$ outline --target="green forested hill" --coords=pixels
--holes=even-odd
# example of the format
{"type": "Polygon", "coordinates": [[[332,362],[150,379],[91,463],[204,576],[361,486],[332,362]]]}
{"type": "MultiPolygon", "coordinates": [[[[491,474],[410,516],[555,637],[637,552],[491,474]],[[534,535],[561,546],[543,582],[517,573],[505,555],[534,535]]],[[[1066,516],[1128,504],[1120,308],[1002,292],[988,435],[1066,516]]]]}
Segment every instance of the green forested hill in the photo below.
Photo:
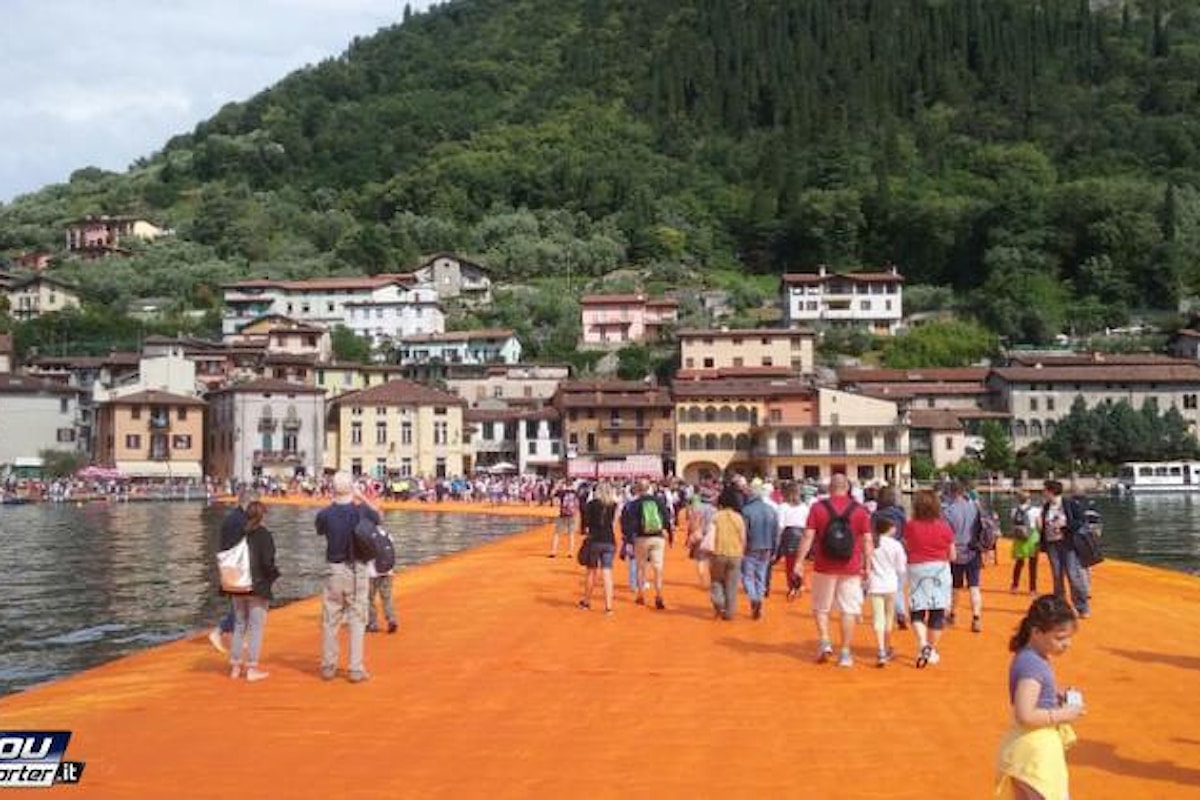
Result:
{"type": "Polygon", "coordinates": [[[350,45],[344,56],[294,74],[244,103],[231,105],[121,175],[81,169],[70,180],[0,208],[0,250],[58,243],[64,220],[85,213],[143,213],[175,227],[180,237],[103,271],[61,268],[104,298],[173,293],[200,307],[213,301],[212,285],[236,276],[403,268],[423,252],[454,248],[482,259],[503,278],[600,274],[630,262],[679,281],[717,269],[764,273],[815,267],[898,264],[912,282],[953,286],[995,330],[1031,340],[1053,335],[1065,308],[1077,326],[1119,321],[1130,307],[1169,307],[1181,294],[1200,290],[1200,2],[1167,0],[454,0],[350,45]]]}

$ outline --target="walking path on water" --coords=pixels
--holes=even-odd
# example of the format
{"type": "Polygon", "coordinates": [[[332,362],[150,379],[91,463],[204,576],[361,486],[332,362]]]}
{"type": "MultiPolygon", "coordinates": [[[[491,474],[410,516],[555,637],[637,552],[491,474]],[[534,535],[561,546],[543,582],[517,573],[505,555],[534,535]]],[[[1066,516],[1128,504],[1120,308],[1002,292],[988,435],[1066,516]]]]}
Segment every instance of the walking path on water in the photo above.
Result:
{"type": "MultiPolygon", "coordinates": [[[[736,622],[716,622],[680,546],[668,552],[666,612],[635,606],[622,591],[614,617],[576,610],[581,572],[572,559],[547,560],[548,525],[405,572],[398,580],[399,635],[369,635],[366,662],[374,678],[361,686],[318,678],[320,602],[311,599],[270,612],[263,660],[272,677],[257,685],[229,680],[225,662],[202,637],[162,646],[0,701],[4,730],[73,730],[67,758],[88,762],[82,785],[39,792],[37,796],[136,797],[573,797],[655,797],[978,798],[991,796],[993,758],[1008,719],[1006,641],[1029,598],[1008,594],[1006,567],[985,569],[985,630],[979,636],[957,627],[944,637],[942,664],[920,671],[911,667],[912,641],[901,633],[898,663],[876,670],[869,624],[858,628],[857,666],[850,671],[812,663],[815,644],[807,597],[791,604],[772,596],[763,621],[751,622],[744,601],[736,622]]],[[[1059,682],[1083,689],[1090,713],[1077,727],[1081,742],[1069,754],[1074,798],[1200,798],[1200,579],[1125,563],[1108,562],[1095,570],[1095,616],[1084,623],[1071,651],[1055,664],[1059,682]]]]}

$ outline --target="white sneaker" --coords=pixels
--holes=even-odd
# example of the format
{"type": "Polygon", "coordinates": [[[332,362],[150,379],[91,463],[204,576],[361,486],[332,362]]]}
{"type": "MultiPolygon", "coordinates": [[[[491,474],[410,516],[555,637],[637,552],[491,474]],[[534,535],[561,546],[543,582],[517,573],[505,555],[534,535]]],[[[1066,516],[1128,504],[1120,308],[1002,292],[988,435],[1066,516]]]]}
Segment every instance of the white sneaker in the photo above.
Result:
{"type": "Polygon", "coordinates": [[[850,651],[842,650],[837,663],[837,667],[850,668],[853,666],[853,659],[850,651]]]}
{"type": "Polygon", "coordinates": [[[937,665],[940,661],[940,654],[936,649],[932,649],[929,655],[928,662],[931,665],[937,665]]]}

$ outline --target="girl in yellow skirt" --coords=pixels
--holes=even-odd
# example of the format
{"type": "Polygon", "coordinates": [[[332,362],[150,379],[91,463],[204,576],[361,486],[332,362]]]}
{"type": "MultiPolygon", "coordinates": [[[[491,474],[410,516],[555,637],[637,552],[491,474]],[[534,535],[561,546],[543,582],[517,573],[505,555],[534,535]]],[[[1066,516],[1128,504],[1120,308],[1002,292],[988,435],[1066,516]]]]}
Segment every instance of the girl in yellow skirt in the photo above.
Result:
{"type": "Polygon", "coordinates": [[[1065,601],[1050,594],[1035,599],[1010,642],[1010,650],[1014,653],[1009,672],[1009,689],[1014,721],[1001,746],[998,762],[998,780],[994,796],[999,800],[1068,800],[1068,775],[1065,752],[1076,740],[1070,723],[1085,713],[1081,693],[1071,689],[1060,696],[1049,658],[1062,655],[1069,647],[1077,626],[1075,613],[1065,601]]]}

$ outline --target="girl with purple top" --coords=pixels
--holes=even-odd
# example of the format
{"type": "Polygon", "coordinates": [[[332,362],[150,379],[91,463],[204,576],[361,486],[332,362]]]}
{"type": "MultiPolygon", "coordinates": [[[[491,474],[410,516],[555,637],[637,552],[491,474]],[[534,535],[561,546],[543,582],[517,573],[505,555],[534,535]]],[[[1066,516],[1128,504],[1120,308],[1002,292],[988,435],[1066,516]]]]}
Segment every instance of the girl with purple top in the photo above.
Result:
{"type": "Polygon", "coordinates": [[[1009,671],[1009,691],[1014,723],[1002,744],[998,761],[998,781],[995,797],[1007,800],[1069,800],[1068,774],[1064,751],[1076,741],[1070,723],[1086,713],[1081,693],[1070,689],[1060,696],[1049,658],[1062,655],[1069,647],[1077,626],[1076,614],[1065,601],[1052,594],[1035,599],[1009,645],[1014,654],[1009,671]]]}

